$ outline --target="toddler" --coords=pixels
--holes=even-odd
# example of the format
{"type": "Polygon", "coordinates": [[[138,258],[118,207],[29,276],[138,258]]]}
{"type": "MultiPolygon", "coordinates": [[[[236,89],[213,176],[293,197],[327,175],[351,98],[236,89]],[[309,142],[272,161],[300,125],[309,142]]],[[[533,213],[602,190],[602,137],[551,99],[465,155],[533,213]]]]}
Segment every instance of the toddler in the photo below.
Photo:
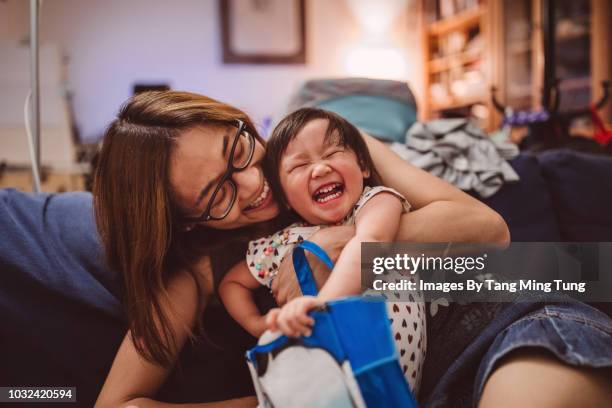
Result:
{"type": "MultiPolygon", "coordinates": [[[[219,292],[223,302],[233,318],[255,337],[259,337],[266,329],[279,330],[288,336],[310,335],[314,321],[307,313],[329,300],[360,293],[360,259],[361,242],[386,242],[394,240],[402,213],[409,210],[410,206],[403,196],[394,190],[379,185],[379,178],[364,140],[354,126],[336,114],[315,108],[303,108],[289,115],[277,125],[267,145],[266,164],[272,189],[282,203],[303,219],[270,236],[249,242],[245,262],[238,264],[227,273],[220,285],[219,292]],[[356,232],[341,253],[332,272],[316,297],[304,296],[292,300],[281,308],[271,310],[267,316],[261,316],[253,300],[252,291],[261,285],[270,286],[283,257],[291,251],[296,244],[308,238],[321,228],[335,225],[354,225],[356,232]]],[[[421,298],[411,303],[387,303],[390,321],[403,372],[413,391],[417,393],[426,346],[425,331],[425,308],[421,298]]]]}

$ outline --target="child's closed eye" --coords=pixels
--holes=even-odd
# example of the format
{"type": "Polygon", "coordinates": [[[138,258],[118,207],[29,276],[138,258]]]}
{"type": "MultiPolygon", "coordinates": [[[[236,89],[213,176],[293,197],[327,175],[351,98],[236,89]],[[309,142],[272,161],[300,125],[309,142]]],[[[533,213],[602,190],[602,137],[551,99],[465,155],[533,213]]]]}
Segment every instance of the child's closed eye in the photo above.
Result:
{"type": "Polygon", "coordinates": [[[290,173],[295,170],[305,166],[308,164],[305,162],[300,162],[302,163],[297,163],[293,164],[288,168],[287,172],[290,173]]]}
{"type": "Polygon", "coordinates": [[[342,153],[345,151],[342,149],[336,149],[331,151],[330,151],[325,154],[324,157],[325,158],[329,158],[337,154],[342,153]]]}

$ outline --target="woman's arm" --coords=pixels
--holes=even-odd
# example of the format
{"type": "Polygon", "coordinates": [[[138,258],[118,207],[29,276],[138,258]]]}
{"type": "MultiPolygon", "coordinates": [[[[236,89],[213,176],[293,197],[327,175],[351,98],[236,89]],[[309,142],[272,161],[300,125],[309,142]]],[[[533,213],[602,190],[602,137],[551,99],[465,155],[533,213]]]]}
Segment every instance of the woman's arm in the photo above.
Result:
{"type": "Polygon", "coordinates": [[[233,318],[246,330],[254,337],[259,337],[264,332],[266,327],[265,320],[257,307],[253,298],[253,291],[262,285],[251,275],[245,260],[235,265],[224,277],[219,286],[219,294],[226,309],[233,318]]]}
{"type": "Polygon", "coordinates": [[[402,194],[412,206],[414,210],[402,217],[400,228],[396,240],[401,241],[424,242],[482,242],[506,245],[511,238],[506,224],[502,217],[489,207],[446,182],[406,162],[381,142],[366,134],[362,133],[367,143],[372,158],[385,186],[393,188],[402,194]]]}
{"type": "MultiPolygon", "coordinates": [[[[488,243],[507,245],[510,239],[509,231],[503,218],[489,207],[442,180],[408,163],[395,154],[381,142],[366,134],[362,133],[367,143],[372,157],[385,186],[392,187],[403,195],[412,206],[413,211],[402,215],[396,240],[414,242],[455,242],[488,243]]],[[[290,257],[285,257],[272,286],[272,291],[278,304],[282,305],[289,300],[301,295],[295,276],[290,257]]],[[[334,261],[355,232],[351,227],[334,227],[319,231],[310,239],[326,250],[334,261]]],[[[327,268],[314,257],[306,254],[320,288],[329,274],[327,268]]]]}
{"type": "MultiPolygon", "coordinates": [[[[152,407],[172,407],[176,405],[157,402],[152,399],[168,375],[171,367],[162,367],[147,361],[138,353],[128,332],[120,346],[109,373],[96,402],[95,408],[137,406],[141,408],[152,407]]],[[[195,279],[188,272],[182,272],[172,279],[168,286],[168,294],[173,303],[163,305],[176,336],[176,346],[175,355],[179,352],[185,342],[197,316],[197,291],[195,279]]],[[[242,399],[203,404],[192,404],[191,407],[230,407],[255,406],[257,401],[253,398],[242,398],[242,399]]],[[[205,268],[203,275],[207,279],[203,284],[207,295],[211,293],[210,270],[210,265],[207,259],[201,267],[205,268]]]]}

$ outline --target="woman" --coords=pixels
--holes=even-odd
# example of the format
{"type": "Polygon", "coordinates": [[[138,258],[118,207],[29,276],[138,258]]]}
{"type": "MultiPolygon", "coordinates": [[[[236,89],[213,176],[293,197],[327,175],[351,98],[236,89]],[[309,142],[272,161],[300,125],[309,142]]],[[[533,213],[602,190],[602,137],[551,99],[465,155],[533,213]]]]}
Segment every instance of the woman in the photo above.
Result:
{"type": "MultiPolygon", "coordinates": [[[[96,406],[165,406],[151,399],[162,384],[180,350],[188,338],[194,338],[202,311],[214,290],[211,262],[217,255],[216,249],[229,241],[254,236],[268,228],[278,213],[278,206],[269,192],[261,165],[265,147],[248,116],[238,109],[196,94],[176,92],[139,94],[128,101],[106,133],[94,183],[94,205],[98,227],[110,266],[122,272],[124,277],[124,300],[130,329],[119,349],[96,406]]],[[[398,240],[431,242],[458,241],[506,243],[509,239],[507,227],[500,216],[481,203],[435,177],[406,163],[389,151],[382,143],[366,136],[371,155],[384,183],[402,193],[416,210],[402,217],[398,240]]],[[[504,368],[529,357],[519,355],[498,367],[490,378],[503,378],[486,388],[482,400],[488,402],[487,392],[495,394],[509,386],[504,368]]],[[[315,239],[331,252],[348,239],[347,231],[329,229],[315,239]]],[[[283,278],[274,288],[276,300],[280,305],[297,294],[290,278],[283,278]]],[[[248,406],[256,404],[252,398],[221,402],[203,406],[248,406]]],[[[545,357],[546,364],[561,365],[553,359],[545,357]]]]}

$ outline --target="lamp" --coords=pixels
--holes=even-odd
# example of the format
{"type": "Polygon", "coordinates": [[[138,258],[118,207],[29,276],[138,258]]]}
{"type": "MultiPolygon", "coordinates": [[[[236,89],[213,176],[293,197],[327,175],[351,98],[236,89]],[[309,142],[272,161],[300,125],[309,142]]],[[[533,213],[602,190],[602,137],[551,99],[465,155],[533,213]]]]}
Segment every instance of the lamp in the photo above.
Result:
{"type": "Polygon", "coordinates": [[[396,17],[406,9],[408,0],[346,0],[347,4],[359,22],[363,33],[360,42],[350,49],[345,58],[345,69],[349,75],[389,79],[395,79],[406,78],[407,68],[404,52],[389,39],[389,31],[396,17]]]}

